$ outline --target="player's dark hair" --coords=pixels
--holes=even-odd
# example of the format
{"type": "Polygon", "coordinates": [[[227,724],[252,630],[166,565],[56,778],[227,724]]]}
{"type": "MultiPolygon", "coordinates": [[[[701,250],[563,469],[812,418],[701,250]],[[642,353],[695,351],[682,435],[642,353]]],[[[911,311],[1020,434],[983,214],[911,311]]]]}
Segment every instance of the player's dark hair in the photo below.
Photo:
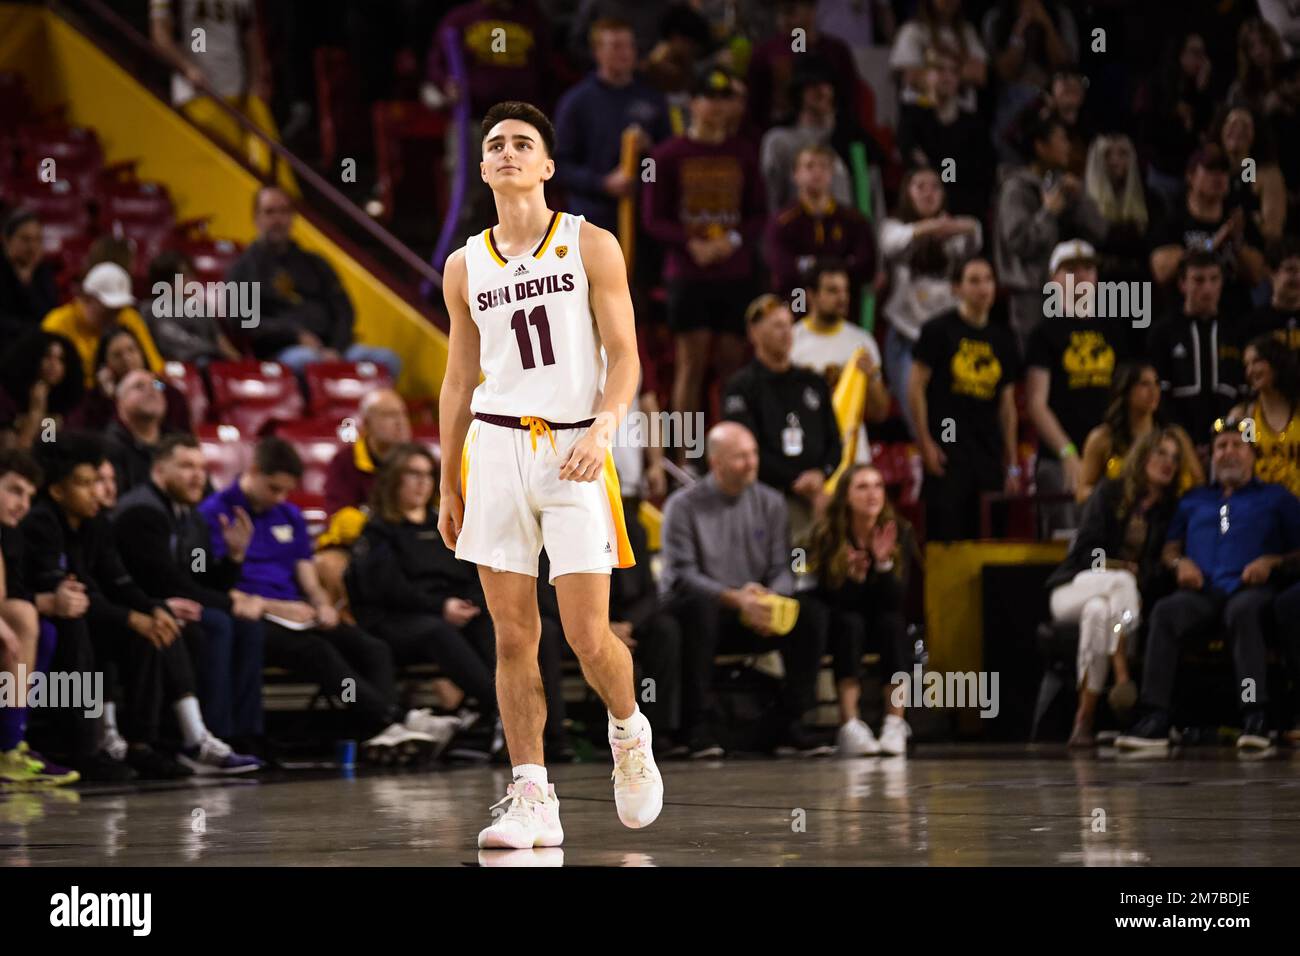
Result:
{"type": "Polygon", "coordinates": [[[977,262],[981,262],[988,266],[996,281],[996,271],[990,258],[986,255],[975,253],[959,260],[953,265],[952,280],[953,284],[959,284],[964,280],[965,272],[970,265],[977,262]]]}
{"type": "Polygon", "coordinates": [[[177,448],[200,449],[201,445],[194,435],[182,432],[166,434],[154,448],[151,455],[151,462],[158,462],[170,457],[177,448]]]}
{"type": "Polygon", "coordinates": [[[511,119],[522,121],[534,127],[541,137],[548,156],[553,156],[555,135],[553,124],[544,112],[531,104],[521,101],[505,101],[492,106],[485,115],[481,124],[481,141],[486,139],[491,129],[500,122],[511,119]]]}
{"type": "Polygon", "coordinates": [[[7,449],[0,452],[0,479],[11,473],[16,474],[38,488],[42,485],[43,473],[39,463],[29,452],[21,449],[7,449]]]}
{"type": "Polygon", "coordinates": [[[1223,271],[1222,264],[1214,253],[1201,249],[1188,250],[1179,264],[1178,273],[1179,278],[1183,278],[1190,269],[1213,267],[1223,271]]]}
{"type": "Polygon", "coordinates": [[[816,292],[820,287],[822,277],[829,274],[843,274],[847,277],[850,276],[850,271],[846,263],[842,260],[829,257],[817,260],[809,270],[807,276],[808,286],[811,291],[816,292]]]}
{"type": "Polygon", "coordinates": [[[1269,244],[1267,251],[1267,261],[1270,271],[1275,272],[1279,269],[1283,262],[1289,259],[1300,259],[1300,240],[1292,236],[1285,236],[1269,244]]]}
{"type": "Polygon", "coordinates": [[[263,475],[288,474],[299,480],[303,473],[303,465],[300,457],[292,445],[283,439],[273,436],[269,436],[262,439],[255,448],[253,460],[255,466],[263,475]]]}
{"type": "Polygon", "coordinates": [[[94,434],[81,431],[64,429],[59,431],[55,441],[39,444],[37,454],[45,479],[43,487],[47,489],[66,480],[79,466],[86,465],[97,469],[106,458],[104,445],[94,434]]]}

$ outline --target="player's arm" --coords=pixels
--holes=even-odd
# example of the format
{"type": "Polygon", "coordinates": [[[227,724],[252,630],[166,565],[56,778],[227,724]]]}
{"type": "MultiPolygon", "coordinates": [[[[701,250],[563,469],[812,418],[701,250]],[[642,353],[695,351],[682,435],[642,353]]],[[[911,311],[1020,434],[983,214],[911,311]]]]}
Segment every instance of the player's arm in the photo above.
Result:
{"type": "Polygon", "coordinates": [[[441,476],[440,530],[448,547],[454,547],[459,532],[463,499],[459,485],[462,449],[471,419],[470,400],[479,379],[480,346],[478,329],[471,316],[467,296],[467,271],[463,249],[459,249],[448,258],[444,267],[443,288],[444,300],[450,319],[448,355],[439,401],[441,476]],[[454,514],[454,526],[443,529],[443,516],[454,514]],[[450,502],[454,508],[445,507],[450,502]]]}
{"type": "Polygon", "coordinates": [[[626,275],[627,266],[616,238],[608,231],[584,222],[580,234],[580,248],[590,287],[590,304],[607,357],[606,382],[594,420],[584,437],[573,445],[559,473],[562,479],[592,481],[599,476],[618,427],[635,396],[640,377],[640,363],[636,345],[634,313],[626,275]]]}

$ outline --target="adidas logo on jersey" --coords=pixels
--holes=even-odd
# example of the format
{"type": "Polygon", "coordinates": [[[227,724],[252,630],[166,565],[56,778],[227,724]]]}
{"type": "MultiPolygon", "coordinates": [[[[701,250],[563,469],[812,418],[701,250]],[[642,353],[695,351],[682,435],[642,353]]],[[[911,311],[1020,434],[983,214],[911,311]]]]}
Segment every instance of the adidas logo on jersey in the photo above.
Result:
{"type": "Polygon", "coordinates": [[[604,552],[607,553],[611,553],[611,547],[610,545],[607,541],[604,547],[604,552]]]}
{"type": "Polygon", "coordinates": [[[516,277],[520,275],[527,274],[528,270],[526,266],[521,263],[517,268],[513,274],[516,277]]]}

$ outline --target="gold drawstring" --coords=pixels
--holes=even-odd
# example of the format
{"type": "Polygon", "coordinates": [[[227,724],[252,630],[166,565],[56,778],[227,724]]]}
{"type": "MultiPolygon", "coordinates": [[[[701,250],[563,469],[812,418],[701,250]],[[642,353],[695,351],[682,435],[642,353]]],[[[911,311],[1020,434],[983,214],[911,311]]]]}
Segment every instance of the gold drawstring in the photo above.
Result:
{"type": "Polygon", "coordinates": [[[529,427],[532,447],[532,451],[536,451],[538,434],[543,434],[548,438],[554,451],[558,452],[556,446],[553,432],[545,419],[529,416],[524,416],[520,418],[520,425],[529,427]]]}

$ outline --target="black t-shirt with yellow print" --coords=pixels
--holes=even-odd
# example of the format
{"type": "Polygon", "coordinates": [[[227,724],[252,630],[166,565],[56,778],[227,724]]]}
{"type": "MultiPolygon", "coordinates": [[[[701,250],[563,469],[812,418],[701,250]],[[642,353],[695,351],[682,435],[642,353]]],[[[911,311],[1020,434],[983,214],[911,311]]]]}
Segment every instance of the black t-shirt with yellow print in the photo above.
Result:
{"type": "Polygon", "coordinates": [[[925,324],[913,352],[914,359],[930,367],[931,375],[926,394],[929,432],[947,456],[990,462],[1000,469],[1003,449],[998,416],[999,396],[1003,387],[1014,382],[1019,375],[1017,347],[1010,331],[1003,326],[990,324],[978,329],[964,321],[954,308],[937,316],[925,324]]]}
{"type": "MultiPolygon", "coordinates": [[[[1046,369],[1050,375],[1048,405],[1071,440],[1080,450],[1090,430],[1103,421],[1114,373],[1119,364],[1128,358],[1129,325],[1113,319],[1086,319],[1074,317],[1045,317],[1031,334],[1026,351],[1026,366],[1046,369]]],[[[1040,453],[1055,457],[1056,449],[1040,444],[1040,453]]]]}

